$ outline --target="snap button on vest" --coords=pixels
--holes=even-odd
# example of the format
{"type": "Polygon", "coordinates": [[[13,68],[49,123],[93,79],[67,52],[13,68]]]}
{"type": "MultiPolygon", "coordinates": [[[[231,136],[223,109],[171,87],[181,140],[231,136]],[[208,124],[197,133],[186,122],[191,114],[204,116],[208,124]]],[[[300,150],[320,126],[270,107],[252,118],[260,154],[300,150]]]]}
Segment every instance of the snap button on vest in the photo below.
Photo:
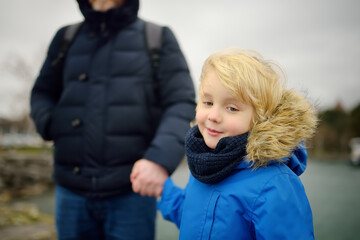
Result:
{"type": "Polygon", "coordinates": [[[85,73],[83,73],[79,75],[78,78],[79,81],[85,81],[87,78],[87,74],[85,73]]]}
{"type": "Polygon", "coordinates": [[[72,119],[71,125],[74,127],[78,127],[81,123],[80,119],[74,119],[73,121],[72,119]]]}
{"type": "Polygon", "coordinates": [[[73,172],[74,174],[78,174],[80,172],[80,168],[77,166],[76,165],[73,169],[73,172]]]}

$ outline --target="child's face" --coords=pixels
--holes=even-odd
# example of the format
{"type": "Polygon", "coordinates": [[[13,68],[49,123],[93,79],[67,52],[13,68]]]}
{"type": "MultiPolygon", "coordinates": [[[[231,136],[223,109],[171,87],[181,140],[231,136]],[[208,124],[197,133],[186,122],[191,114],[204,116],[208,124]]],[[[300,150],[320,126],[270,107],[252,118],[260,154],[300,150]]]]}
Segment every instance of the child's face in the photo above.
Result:
{"type": "Polygon", "coordinates": [[[244,103],[234,97],[223,85],[218,78],[214,70],[210,70],[206,75],[203,80],[202,92],[197,109],[196,118],[200,131],[208,147],[214,149],[221,138],[240,135],[249,131],[253,116],[254,110],[252,106],[244,103]]]}

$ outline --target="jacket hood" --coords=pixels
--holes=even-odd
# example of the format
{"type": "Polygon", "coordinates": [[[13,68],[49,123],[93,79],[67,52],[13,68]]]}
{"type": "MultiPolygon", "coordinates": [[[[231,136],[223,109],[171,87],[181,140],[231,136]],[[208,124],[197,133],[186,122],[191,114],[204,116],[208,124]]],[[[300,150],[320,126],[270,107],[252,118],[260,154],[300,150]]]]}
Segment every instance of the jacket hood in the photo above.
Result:
{"type": "MultiPolygon", "coordinates": [[[[266,166],[270,162],[274,160],[281,161],[285,160],[294,168],[296,172],[300,172],[306,165],[307,154],[298,150],[298,146],[307,139],[311,138],[316,129],[317,121],[317,117],[315,113],[315,109],[311,106],[305,98],[292,90],[286,90],[279,105],[272,114],[272,115],[262,122],[255,124],[251,130],[248,140],[247,147],[247,159],[256,167],[266,166]]],[[[301,148],[304,148],[303,144],[301,148]]]]}
{"type": "Polygon", "coordinates": [[[282,159],[282,160],[295,174],[299,176],[305,171],[307,164],[307,156],[308,158],[307,152],[304,145],[301,143],[292,153],[290,157],[282,159]]]}
{"type": "MultiPolygon", "coordinates": [[[[301,143],[291,154],[290,156],[282,159],[280,161],[284,163],[298,176],[305,172],[307,164],[307,160],[308,156],[305,146],[301,143]]],[[[242,161],[242,162],[234,168],[240,170],[250,168],[252,167],[253,163],[248,161],[242,161]]],[[[279,161],[275,160],[277,161],[272,161],[268,162],[268,165],[274,164],[278,164],[279,161]]]]}
{"type": "Polygon", "coordinates": [[[115,8],[110,9],[105,12],[94,11],[92,7],[88,0],[77,0],[80,10],[84,17],[86,22],[90,23],[93,27],[98,28],[103,25],[111,29],[119,29],[126,26],[130,24],[136,20],[139,8],[139,0],[126,0],[123,6],[115,8]]]}

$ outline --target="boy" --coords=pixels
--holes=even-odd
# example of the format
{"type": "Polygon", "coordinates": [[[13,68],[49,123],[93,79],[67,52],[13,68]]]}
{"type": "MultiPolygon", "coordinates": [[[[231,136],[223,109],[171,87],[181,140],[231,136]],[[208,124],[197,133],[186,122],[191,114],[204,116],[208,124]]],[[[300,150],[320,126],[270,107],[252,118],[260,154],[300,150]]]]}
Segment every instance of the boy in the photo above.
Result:
{"type": "Polygon", "coordinates": [[[185,142],[186,153],[191,174],[188,184],[184,190],[174,186],[170,178],[165,183],[161,201],[157,204],[165,219],[172,221],[180,228],[180,239],[314,239],[314,234],[311,208],[303,186],[298,176],[305,170],[307,155],[302,142],[311,136],[315,130],[317,120],[314,109],[304,98],[292,90],[287,90],[271,63],[262,59],[257,53],[238,49],[230,49],[215,53],[206,60],[202,70],[199,92],[200,99],[196,111],[197,124],[188,132],[185,142]]]}

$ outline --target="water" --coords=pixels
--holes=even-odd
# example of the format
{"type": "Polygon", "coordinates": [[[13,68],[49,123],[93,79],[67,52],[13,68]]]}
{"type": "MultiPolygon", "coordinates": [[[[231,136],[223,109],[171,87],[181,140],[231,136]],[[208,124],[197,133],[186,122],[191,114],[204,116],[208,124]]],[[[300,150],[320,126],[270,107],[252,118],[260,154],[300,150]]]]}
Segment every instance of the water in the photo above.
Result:
{"type": "MultiPolygon", "coordinates": [[[[328,163],[317,161],[309,161],[308,167],[306,171],[301,177],[307,193],[312,209],[314,222],[315,236],[317,240],[347,240],[360,239],[360,168],[351,166],[344,163],[328,163]]],[[[162,219],[162,215],[158,214],[157,221],[157,235],[156,240],[174,240],[178,239],[178,231],[175,225],[162,219]]],[[[48,193],[43,196],[31,199],[31,202],[35,203],[39,206],[40,210],[53,215],[53,193],[48,193]]],[[[184,187],[187,181],[189,174],[186,164],[182,163],[173,175],[174,182],[178,185],[184,187]]]]}
{"type": "Polygon", "coordinates": [[[313,212],[314,226],[316,239],[337,240],[349,240],[360,239],[360,168],[351,166],[343,163],[327,163],[314,161],[309,163],[308,169],[301,178],[304,184],[313,212]]]}

